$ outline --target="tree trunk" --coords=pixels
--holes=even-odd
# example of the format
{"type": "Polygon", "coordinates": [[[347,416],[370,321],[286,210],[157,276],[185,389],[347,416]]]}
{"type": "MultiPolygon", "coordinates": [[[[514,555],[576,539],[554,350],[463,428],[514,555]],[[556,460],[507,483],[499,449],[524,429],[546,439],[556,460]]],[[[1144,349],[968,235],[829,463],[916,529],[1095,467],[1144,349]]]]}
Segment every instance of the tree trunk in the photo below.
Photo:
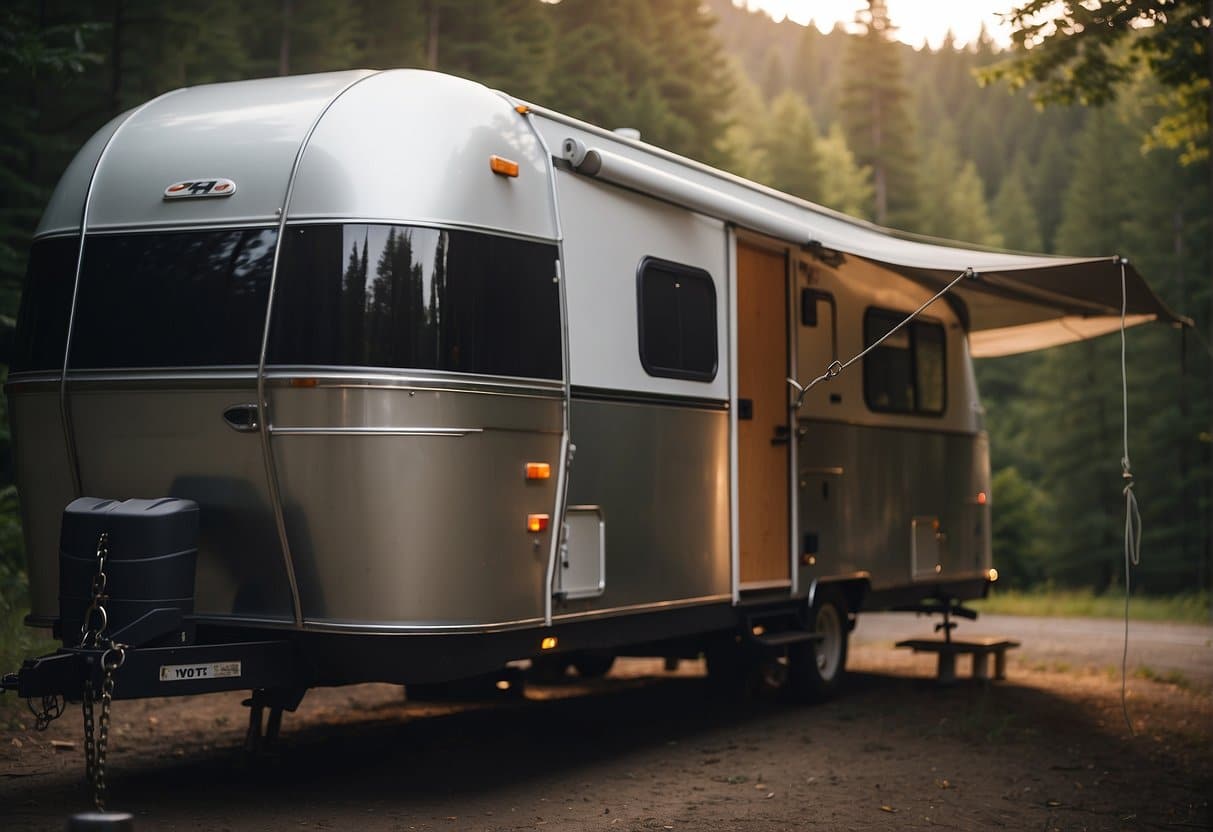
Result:
{"type": "Polygon", "coordinates": [[[279,76],[287,76],[290,72],[291,26],[293,0],[282,0],[282,13],[279,58],[279,76]]]}
{"type": "Polygon", "coordinates": [[[123,0],[116,0],[112,20],[110,109],[112,114],[116,114],[122,111],[121,98],[122,48],[123,16],[123,0]]]}
{"type": "Polygon", "coordinates": [[[427,5],[428,16],[427,57],[427,67],[432,70],[438,70],[440,18],[437,0],[432,0],[427,5]]]}

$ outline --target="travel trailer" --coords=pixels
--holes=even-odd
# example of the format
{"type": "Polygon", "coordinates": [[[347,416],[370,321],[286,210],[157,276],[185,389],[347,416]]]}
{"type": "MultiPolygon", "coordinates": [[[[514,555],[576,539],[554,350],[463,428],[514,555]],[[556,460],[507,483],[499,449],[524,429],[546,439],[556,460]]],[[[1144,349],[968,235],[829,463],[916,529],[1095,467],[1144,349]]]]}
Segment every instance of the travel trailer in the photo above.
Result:
{"type": "Polygon", "coordinates": [[[170,92],[114,119],[89,140],[63,175],[36,233],[7,389],[29,562],[33,627],[56,627],[65,647],[4,680],[23,696],[79,698],[108,671],[114,698],[253,689],[272,707],[291,707],[308,687],[380,680],[424,687],[487,673],[519,659],[604,673],[614,655],[707,656],[712,677],[729,680],[761,657],[781,663],[796,695],[829,694],[845,670],[847,636],[857,614],[894,608],[956,610],[991,584],[989,450],[971,361],[1109,333],[1125,324],[1176,320],[1125,260],[1009,254],[904,237],[462,79],[419,70],[343,72],[202,86],[170,92]],[[139,521],[185,516],[183,536],[133,556],[139,521]],[[137,572],[174,568],[188,598],[157,590],[134,599],[137,572]],[[122,662],[100,658],[122,642],[122,662]]]}

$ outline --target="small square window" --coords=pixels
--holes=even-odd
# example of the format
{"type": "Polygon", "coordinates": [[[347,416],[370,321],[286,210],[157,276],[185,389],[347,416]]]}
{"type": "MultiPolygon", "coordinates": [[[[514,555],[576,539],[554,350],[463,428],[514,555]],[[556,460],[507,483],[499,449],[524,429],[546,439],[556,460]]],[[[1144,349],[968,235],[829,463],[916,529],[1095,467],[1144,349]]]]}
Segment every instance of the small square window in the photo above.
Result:
{"type": "MultiPolygon", "coordinates": [[[[945,330],[941,324],[918,319],[910,322],[888,338],[864,359],[864,387],[866,404],[872,411],[939,416],[943,414],[946,404],[945,330]]],[[[867,310],[864,321],[865,346],[873,344],[904,319],[904,313],[872,308],[867,310]]]]}
{"type": "Polygon", "coordinates": [[[704,381],[715,379],[718,362],[715,285],[709,273],[701,269],[647,257],[641,263],[638,273],[639,348],[641,363],[650,375],[704,381]]]}

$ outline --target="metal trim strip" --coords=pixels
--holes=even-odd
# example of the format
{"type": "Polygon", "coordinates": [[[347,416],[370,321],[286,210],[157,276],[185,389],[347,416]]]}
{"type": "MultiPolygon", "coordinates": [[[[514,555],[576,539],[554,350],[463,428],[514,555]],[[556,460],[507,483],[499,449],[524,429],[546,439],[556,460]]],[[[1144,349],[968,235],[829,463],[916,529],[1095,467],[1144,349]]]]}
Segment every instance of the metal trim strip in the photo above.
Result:
{"type": "Polygon", "coordinates": [[[658,394],[614,389],[579,386],[572,386],[572,399],[583,401],[596,401],[623,404],[674,407],[707,410],[724,412],[730,410],[729,401],[669,394],[658,394]]]}
{"type": "Polygon", "coordinates": [[[504,230],[496,227],[485,226],[422,218],[389,218],[352,215],[340,216],[291,217],[287,223],[288,227],[311,225],[383,225],[421,227],[442,230],[461,230],[488,234],[499,237],[546,244],[550,245],[559,243],[559,239],[504,230]]]}
{"type": "Polygon", "coordinates": [[[88,227],[88,216],[94,190],[96,177],[112,144],[122,130],[135,117],[153,104],[182,90],[173,90],[156,97],[133,109],[125,119],[117,126],[104,145],[93,167],[82,208],[77,257],[69,316],[64,346],[63,368],[60,377],[60,414],[76,497],[82,496],[82,478],[72,424],[70,404],[68,398],[68,369],[70,358],[71,341],[75,322],[77,301],[88,227]]]}
{"type": "Polygon", "coordinates": [[[303,628],[303,616],[300,593],[293,563],[269,430],[270,422],[267,415],[268,405],[265,398],[266,359],[276,286],[290,203],[300,165],[313,134],[334,103],[355,85],[380,73],[372,72],[353,80],[334,95],[319,112],[301,141],[289,174],[281,208],[266,303],[265,319],[256,377],[258,422],[268,428],[260,432],[270,500],[282,550],[284,566],[291,592],[296,627],[303,628]]]}
{"type": "Polygon", "coordinates": [[[552,621],[563,623],[574,621],[639,612],[663,610],[706,605],[731,600],[731,596],[726,593],[684,599],[677,599],[668,601],[644,603],[562,614],[554,617],[552,621]]]}
{"type": "Polygon", "coordinates": [[[455,437],[483,433],[485,428],[461,427],[452,428],[436,427],[279,427],[269,426],[266,431],[275,436],[414,436],[455,437]]]}
{"type": "Polygon", "coordinates": [[[531,618],[512,621],[475,624],[411,624],[380,622],[354,622],[319,619],[305,619],[303,629],[307,631],[322,632],[342,632],[346,633],[362,631],[370,633],[411,635],[503,632],[547,625],[543,618],[531,618]]]}
{"type": "MultiPolygon", "coordinates": [[[[740,593],[739,470],[739,427],[736,409],[731,409],[729,415],[729,509],[730,531],[730,579],[732,604],[737,605],[741,599],[740,593]]],[[[738,243],[736,226],[726,224],[725,241],[727,296],[729,372],[728,377],[729,401],[736,401],[739,395],[738,362],[737,342],[738,338],[737,303],[737,247],[738,243]]]]}
{"type": "Polygon", "coordinates": [[[846,419],[832,419],[816,417],[800,418],[797,425],[810,426],[814,424],[831,425],[840,425],[880,431],[897,431],[913,433],[927,433],[939,435],[972,438],[977,438],[988,435],[988,431],[983,430],[973,431],[909,424],[872,423],[846,419]]]}
{"type": "Polygon", "coordinates": [[[303,377],[318,379],[318,386],[345,388],[424,389],[417,385],[429,385],[429,389],[511,394],[516,391],[534,395],[559,395],[563,390],[563,382],[540,379],[524,379],[520,377],[502,377],[455,373],[433,375],[411,369],[394,372],[387,370],[353,367],[320,367],[276,365],[266,371],[265,380],[276,385],[284,385],[294,378],[303,377]]]}
{"type": "Polygon", "coordinates": [[[552,154],[543,135],[530,117],[530,109],[520,110],[513,99],[501,92],[502,97],[518,112],[534,136],[547,162],[554,230],[556,235],[557,255],[556,268],[561,310],[563,425],[554,504],[552,516],[557,519],[557,526],[550,536],[550,545],[544,583],[544,625],[550,626],[553,619],[553,603],[556,567],[559,550],[564,533],[564,517],[567,505],[570,471],[576,448],[571,436],[571,405],[572,399],[569,324],[566,283],[563,233],[559,205],[559,191],[552,154]]]}
{"type": "Polygon", "coordinates": [[[761,581],[747,582],[740,585],[741,591],[758,591],[772,589],[791,588],[793,582],[789,579],[780,579],[761,581]]]}

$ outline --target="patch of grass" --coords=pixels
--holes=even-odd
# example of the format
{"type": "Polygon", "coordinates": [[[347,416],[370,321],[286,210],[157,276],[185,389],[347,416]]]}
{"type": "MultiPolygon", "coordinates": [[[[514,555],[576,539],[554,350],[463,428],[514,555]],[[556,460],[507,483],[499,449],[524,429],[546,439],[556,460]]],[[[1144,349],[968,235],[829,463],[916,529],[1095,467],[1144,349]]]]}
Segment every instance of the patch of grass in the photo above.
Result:
{"type": "MultiPolygon", "coordinates": [[[[25,658],[54,651],[58,645],[46,635],[45,631],[26,627],[23,622],[28,610],[26,581],[23,574],[0,562],[0,674],[16,672],[25,658]]],[[[10,723],[20,714],[26,714],[25,703],[12,694],[1,694],[0,699],[0,723],[10,723]]]]}
{"type": "Polygon", "coordinates": [[[1142,665],[1135,668],[1132,674],[1134,678],[1142,679],[1153,682],[1174,685],[1182,689],[1191,689],[1192,681],[1180,670],[1157,671],[1146,665],[1142,665]]]}
{"type": "MultiPolygon", "coordinates": [[[[1089,589],[1067,590],[1045,588],[1023,591],[993,587],[988,598],[972,602],[972,606],[981,612],[1031,616],[1104,618],[1121,618],[1124,613],[1124,595],[1113,592],[1098,594],[1089,589]]],[[[1209,592],[1195,592],[1169,596],[1133,596],[1130,603],[1130,616],[1133,620],[1196,623],[1207,623],[1212,619],[1209,592]]]]}

